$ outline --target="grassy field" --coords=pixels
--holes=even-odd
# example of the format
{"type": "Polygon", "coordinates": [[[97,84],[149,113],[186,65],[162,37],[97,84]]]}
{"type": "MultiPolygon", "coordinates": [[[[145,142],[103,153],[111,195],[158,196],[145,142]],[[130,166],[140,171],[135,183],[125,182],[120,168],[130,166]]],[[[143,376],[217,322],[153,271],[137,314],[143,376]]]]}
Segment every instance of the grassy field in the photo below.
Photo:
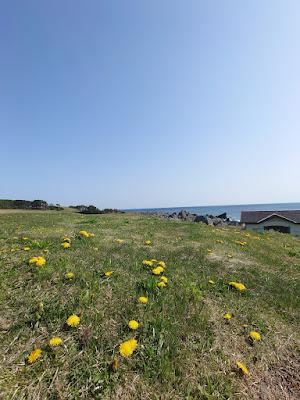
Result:
{"type": "Polygon", "coordinates": [[[194,223],[179,222],[138,215],[112,215],[84,216],[74,212],[50,212],[4,213],[0,214],[0,262],[1,274],[0,306],[1,361],[0,366],[0,399],[144,399],[248,399],[279,400],[300,398],[299,316],[300,304],[300,238],[276,233],[259,235],[233,228],[216,228],[194,223]],[[161,278],[152,273],[152,267],[142,264],[145,259],[163,260],[167,265],[163,274],[169,279],[166,287],[156,287],[161,278]],[[121,357],[118,346],[126,340],[136,338],[138,345],[131,357],[121,357]],[[66,326],[66,320],[72,313],[80,317],[80,324],[76,327],[66,326]],[[44,267],[29,263],[29,258],[42,255],[46,260],[44,267]],[[38,347],[43,351],[35,362],[28,363],[28,355],[38,347]],[[227,283],[231,281],[242,282],[247,288],[243,291],[236,290],[227,283]],[[253,330],[261,334],[261,341],[250,342],[248,334],[253,330]],[[50,346],[48,341],[53,337],[62,338],[62,344],[56,347],[50,346]],[[249,369],[249,375],[241,373],[236,364],[239,360],[249,369]],[[140,324],[138,329],[132,331],[128,326],[128,320],[137,320],[140,324]],[[62,245],[64,234],[71,239],[71,248],[64,249],[62,245]],[[84,238],[78,237],[81,230],[95,233],[94,237],[84,238]],[[147,296],[148,304],[138,303],[139,296],[147,296]],[[74,279],[64,277],[67,272],[74,272],[74,279]],[[223,317],[227,312],[233,315],[228,321],[223,317]],[[109,271],[114,271],[109,278],[103,274],[109,271]]]}

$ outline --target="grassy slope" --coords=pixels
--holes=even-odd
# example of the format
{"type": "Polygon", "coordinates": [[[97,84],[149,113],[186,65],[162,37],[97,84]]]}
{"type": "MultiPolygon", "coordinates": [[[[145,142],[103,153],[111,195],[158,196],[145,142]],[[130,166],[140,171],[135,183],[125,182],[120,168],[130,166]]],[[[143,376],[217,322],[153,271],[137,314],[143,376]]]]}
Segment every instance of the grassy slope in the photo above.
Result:
{"type": "Polygon", "coordinates": [[[0,215],[0,260],[1,275],[0,302],[1,355],[0,376],[1,398],[10,399],[186,399],[297,399],[299,394],[299,335],[300,238],[274,233],[257,236],[231,228],[218,229],[199,224],[161,220],[153,217],[122,215],[96,216],[84,216],[74,213],[28,213],[0,215]],[[24,362],[28,353],[38,346],[44,347],[50,337],[55,335],[62,337],[65,344],[53,353],[47,352],[33,365],[27,366],[24,362]],[[156,258],[167,263],[168,288],[156,289],[157,280],[141,262],[147,258],[156,258]],[[111,371],[110,364],[117,354],[120,342],[135,335],[140,345],[131,359],[120,359],[120,366],[116,372],[111,371]],[[40,269],[27,266],[28,257],[43,254],[43,249],[48,249],[46,266],[40,269]],[[65,319],[74,312],[81,316],[81,327],[71,331],[64,328],[65,319]],[[243,361],[251,371],[250,377],[240,377],[232,367],[237,359],[243,361]],[[261,332],[263,341],[251,347],[245,336],[253,328],[261,332]],[[229,289],[226,283],[231,280],[242,281],[247,287],[247,291],[241,294],[229,289]],[[141,321],[141,327],[135,334],[129,331],[126,324],[131,318],[141,321]],[[81,228],[95,233],[95,237],[85,240],[75,239],[76,235],[81,228]],[[61,248],[61,239],[64,234],[72,236],[72,247],[66,251],[61,248]],[[71,270],[77,275],[73,282],[65,282],[64,273],[71,270]],[[137,296],[145,294],[149,296],[149,303],[144,305],[137,304],[137,296]],[[107,270],[115,271],[111,279],[103,280],[100,275],[107,270]],[[226,324],[222,315],[231,311],[235,317],[226,324]],[[38,317],[38,302],[44,302],[44,312],[38,317]],[[30,245],[31,251],[9,251],[23,248],[25,242],[30,245]],[[234,242],[246,239],[247,245],[243,247],[234,242]],[[144,246],[145,238],[153,241],[153,246],[144,246]],[[122,245],[115,242],[116,238],[126,239],[122,245]],[[208,279],[214,279],[215,285],[208,284],[208,279]],[[22,241],[22,236],[27,236],[29,241],[22,241]]]}

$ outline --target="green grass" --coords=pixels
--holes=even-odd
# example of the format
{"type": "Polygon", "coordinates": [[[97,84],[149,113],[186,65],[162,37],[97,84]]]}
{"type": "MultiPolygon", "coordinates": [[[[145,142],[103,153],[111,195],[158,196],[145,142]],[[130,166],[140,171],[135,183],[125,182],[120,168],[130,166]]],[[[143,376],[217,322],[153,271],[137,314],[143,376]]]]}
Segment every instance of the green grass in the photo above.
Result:
{"type": "Polygon", "coordinates": [[[112,215],[84,216],[74,212],[38,212],[6,213],[0,214],[0,306],[1,361],[0,370],[0,397],[4,399],[186,399],[298,399],[300,387],[297,371],[300,367],[299,351],[300,269],[300,238],[276,233],[258,235],[233,228],[214,228],[200,224],[179,222],[138,215],[112,215]],[[159,279],[151,274],[151,268],[142,265],[143,259],[165,260],[169,282],[166,288],[158,289],[156,285],[159,279]],[[120,342],[133,337],[138,340],[138,348],[128,360],[120,357],[118,350],[120,342]],[[82,322],[78,328],[66,329],[65,321],[73,312],[80,316],[82,322]],[[31,365],[26,364],[27,355],[38,346],[43,349],[42,357],[31,365]],[[234,367],[237,360],[243,361],[251,372],[249,377],[241,377],[234,367]],[[44,255],[48,263],[40,268],[28,264],[29,257],[44,255]],[[61,336],[64,344],[52,351],[46,346],[51,336],[61,336]],[[262,341],[252,346],[247,339],[248,332],[254,329],[261,333],[262,341]],[[234,280],[243,282],[248,289],[242,293],[229,289],[228,282],[234,280]],[[130,319],[137,319],[141,325],[137,331],[131,332],[126,325],[130,319]],[[78,232],[83,229],[95,233],[95,238],[78,239],[78,232]],[[64,250],[61,246],[63,234],[72,238],[71,249],[64,250]],[[137,298],[141,295],[149,296],[149,302],[145,305],[137,304],[137,298]],[[63,276],[70,271],[75,273],[74,281],[67,281],[63,276]],[[119,366],[115,372],[110,366],[115,358],[119,358],[119,366]],[[223,316],[228,311],[235,316],[226,324],[223,316]],[[115,271],[110,279],[103,279],[103,271],[115,271]],[[146,239],[153,241],[151,247],[144,244],[146,239]],[[239,240],[248,242],[245,246],[237,245],[239,240]],[[124,239],[123,245],[116,242],[116,238],[124,239]],[[29,245],[30,251],[24,251],[23,247],[29,245]],[[44,306],[42,311],[39,305],[41,301],[44,306]]]}

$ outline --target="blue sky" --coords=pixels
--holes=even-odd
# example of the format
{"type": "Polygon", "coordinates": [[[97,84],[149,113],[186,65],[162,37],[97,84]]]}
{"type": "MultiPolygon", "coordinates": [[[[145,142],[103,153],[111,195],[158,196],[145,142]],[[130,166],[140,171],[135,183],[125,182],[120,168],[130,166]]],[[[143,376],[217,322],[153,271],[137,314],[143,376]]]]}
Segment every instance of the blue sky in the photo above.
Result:
{"type": "Polygon", "coordinates": [[[76,0],[5,0],[1,2],[0,25],[0,179],[1,185],[0,198],[42,199],[63,204],[93,203],[100,207],[134,208],[191,205],[285,202],[300,201],[300,0],[205,1],[197,0],[180,1],[176,0],[76,0]]]}

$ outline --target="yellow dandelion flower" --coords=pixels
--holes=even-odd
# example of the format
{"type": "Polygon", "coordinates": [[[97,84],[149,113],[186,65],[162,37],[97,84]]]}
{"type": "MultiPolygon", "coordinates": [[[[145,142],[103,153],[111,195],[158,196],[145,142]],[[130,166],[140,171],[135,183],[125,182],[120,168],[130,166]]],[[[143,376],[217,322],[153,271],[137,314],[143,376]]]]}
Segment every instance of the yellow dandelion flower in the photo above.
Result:
{"type": "Polygon", "coordinates": [[[42,350],[39,348],[36,349],[29,354],[27,358],[27,362],[30,364],[34,363],[39,357],[40,359],[41,353],[42,355],[42,350]]]}
{"type": "Polygon", "coordinates": [[[52,337],[49,341],[49,345],[53,347],[54,347],[58,346],[62,344],[62,339],[59,337],[52,337]]]}
{"type": "Polygon", "coordinates": [[[148,298],[143,296],[142,296],[138,298],[138,302],[144,304],[148,303],[148,298]]]}
{"type": "Polygon", "coordinates": [[[224,314],[223,317],[224,319],[228,320],[232,319],[233,315],[232,317],[232,314],[228,313],[224,314]]]}
{"type": "Polygon", "coordinates": [[[246,366],[241,362],[239,361],[237,361],[236,364],[239,370],[239,371],[248,376],[250,375],[250,373],[246,366]]]}
{"type": "Polygon", "coordinates": [[[166,283],[162,281],[160,282],[158,282],[157,285],[158,288],[166,287],[166,283]]]}
{"type": "Polygon", "coordinates": [[[239,240],[235,241],[235,243],[241,245],[239,246],[244,246],[248,243],[245,241],[237,241],[239,240]]]}
{"type": "Polygon", "coordinates": [[[134,330],[138,329],[139,325],[139,323],[135,320],[130,320],[128,323],[128,327],[133,330],[134,330]]]}
{"type": "Polygon", "coordinates": [[[154,263],[159,262],[155,259],[151,259],[150,261],[152,261],[154,263]]]}
{"type": "Polygon", "coordinates": [[[68,242],[63,242],[62,245],[63,248],[66,249],[71,247],[71,244],[68,242]]]}
{"type": "Polygon", "coordinates": [[[119,349],[121,356],[126,357],[130,357],[133,353],[137,347],[137,343],[136,339],[130,339],[120,344],[119,349]]]}
{"type": "Polygon", "coordinates": [[[168,282],[168,278],[165,276],[161,276],[160,279],[160,281],[165,283],[166,285],[168,282]]]}
{"type": "Polygon", "coordinates": [[[68,272],[65,274],[65,278],[68,279],[73,279],[75,276],[76,275],[72,272],[68,272]]]}
{"type": "Polygon", "coordinates": [[[88,232],[85,230],[81,230],[79,233],[80,236],[88,238],[90,236],[88,232]]]}
{"type": "Polygon", "coordinates": [[[152,268],[152,273],[155,275],[160,275],[163,271],[164,273],[164,268],[160,266],[157,267],[153,269],[152,268]]]}
{"type": "Polygon", "coordinates": [[[46,263],[46,261],[44,257],[38,257],[38,260],[36,262],[36,266],[40,266],[40,267],[45,265],[46,263]]]}
{"type": "Polygon", "coordinates": [[[71,239],[68,237],[63,237],[63,242],[71,243],[71,239]]]}
{"type": "Polygon", "coordinates": [[[244,291],[246,290],[246,286],[244,284],[236,282],[232,281],[234,282],[229,282],[228,284],[233,287],[237,290],[240,291],[244,291]]]}
{"type": "Polygon", "coordinates": [[[143,260],[142,264],[146,266],[151,266],[149,267],[153,266],[154,262],[151,260],[143,260]]]}
{"type": "Polygon", "coordinates": [[[69,316],[67,320],[66,319],[66,324],[71,327],[77,327],[80,323],[80,319],[77,315],[73,314],[74,315],[69,316]]]}
{"type": "Polygon", "coordinates": [[[46,259],[44,257],[40,256],[36,257],[34,257],[30,258],[29,263],[30,264],[35,264],[37,266],[44,266],[46,263],[46,259]]]}
{"type": "Polygon", "coordinates": [[[24,247],[23,250],[25,251],[29,251],[30,249],[30,247],[24,247]]]}
{"type": "Polygon", "coordinates": [[[164,261],[160,261],[159,260],[158,265],[164,268],[166,268],[166,263],[164,261]]]}
{"type": "Polygon", "coordinates": [[[261,340],[261,336],[259,332],[255,331],[250,331],[249,336],[252,341],[259,341],[261,340]]]}
{"type": "Polygon", "coordinates": [[[145,240],[144,244],[147,245],[151,245],[152,244],[151,240],[145,240]]]}
{"type": "Polygon", "coordinates": [[[96,235],[93,233],[89,233],[89,237],[94,237],[96,235]]]}
{"type": "Polygon", "coordinates": [[[240,291],[244,291],[246,290],[246,286],[244,284],[240,283],[236,283],[235,288],[240,291]]]}
{"type": "Polygon", "coordinates": [[[107,271],[104,273],[105,277],[109,277],[112,276],[113,272],[114,271],[107,271]]]}

